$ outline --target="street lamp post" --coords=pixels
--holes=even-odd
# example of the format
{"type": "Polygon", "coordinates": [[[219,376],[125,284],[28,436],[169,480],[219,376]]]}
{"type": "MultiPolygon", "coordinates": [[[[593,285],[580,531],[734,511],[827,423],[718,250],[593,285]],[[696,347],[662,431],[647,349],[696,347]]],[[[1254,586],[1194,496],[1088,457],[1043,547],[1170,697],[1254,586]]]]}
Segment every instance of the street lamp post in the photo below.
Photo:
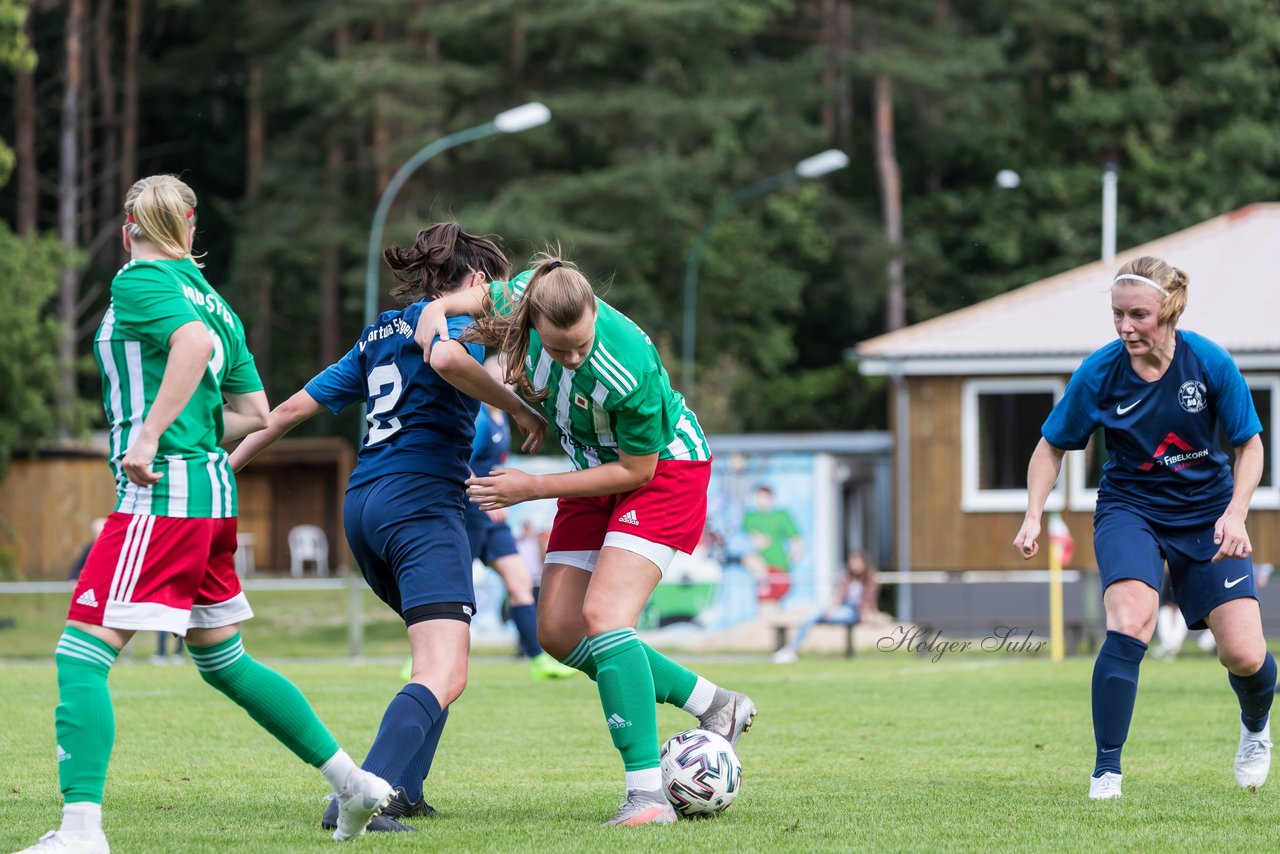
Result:
{"type": "MultiPolygon", "coordinates": [[[[1108,263],[1113,261],[1116,251],[1117,213],[1117,191],[1118,175],[1117,166],[1114,161],[1109,161],[1104,164],[1102,175],[1102,217],[1101,240],[1101,260],[1108,263]]],[[[996,186],[1004,191],[1019,188],[1021,181],[1020,175],[1014,170],[1005,168],[998,171],[995,178],[996,186]]]]}
{"type": "Polygon", "coordinates": [[[694,389],[694,360],[696,337],[696,297],[698,276],[702,254],[714,228],[731,210],[749,199],[769,192],[796,181],[816,178],[845,167],[848,163],[848,155],[837,149],[829,149],[799,162],[792,168],[739,189],[716,207],[693,243],[687,257],[683,294],[682,377],[682,391],[687,398],[692,397],[694,389]]]}
{"type": "Polygon", "coordinates": [[[551,117],[550,109],[538,102],[531,102],[500,113],[490,122],[445,136],[422,148],[399,168],[383,192],[373,218],[369,235],[365,287],[365,326],[373,325],[377,316],[377,289],[379,268],[378,261],[382,235],[391,205],[399,191],[410,176],[427,161],[438,154],[455,146],[499,133],[516,133],[545,124],[551,117]]]}

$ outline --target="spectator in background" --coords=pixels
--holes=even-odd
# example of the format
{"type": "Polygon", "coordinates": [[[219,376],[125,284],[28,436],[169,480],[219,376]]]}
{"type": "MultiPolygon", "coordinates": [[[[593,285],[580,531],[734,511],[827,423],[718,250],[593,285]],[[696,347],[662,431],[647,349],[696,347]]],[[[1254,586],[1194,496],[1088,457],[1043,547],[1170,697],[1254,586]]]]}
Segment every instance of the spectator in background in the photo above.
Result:
{"type": "Polygon", "coordinates": [[[848,557],[844,572],[838,580],[833,597],[827,606],[818,610],[807,620],[798,627],[791,641],[776,652],[773,659],[778,664],[795,663],[798,652],[815,624],[851,625],[880,616],[876,606],[879,589],[876,570],[869,562],[865,553],[861,551],[854,551],[848,557]]]}

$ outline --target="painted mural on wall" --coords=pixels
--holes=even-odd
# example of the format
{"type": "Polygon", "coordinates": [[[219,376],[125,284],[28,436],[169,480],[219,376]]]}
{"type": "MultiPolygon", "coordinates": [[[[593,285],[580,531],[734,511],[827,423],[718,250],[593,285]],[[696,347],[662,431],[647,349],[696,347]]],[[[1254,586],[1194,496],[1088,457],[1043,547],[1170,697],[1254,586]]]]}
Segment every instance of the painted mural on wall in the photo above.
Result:
{"type": "MultiPolygon", "coordinates": [[[[640,620],[641,631],[677,627],[719,631],[756,618],[762,606],[787,608],[814,600],[813,545],[817,455],[805,453],[783,454],[728,454],[714,460],[708,493],[708,518],[702,539],[692,555],[678,555],[656,590],[640,620]]],[[[521,552],[538,584],[546,541],[556,510],[554,499],[517,505],[509,509],[509,521],[521,552]]],[[[499,611],[505,594],[497,574],[476,564],[477,631],[501,629],[499,611]]],[[[507,465],[537,474],[565,471],[565,464],[556,457],[513,457],[507,465]]]]}

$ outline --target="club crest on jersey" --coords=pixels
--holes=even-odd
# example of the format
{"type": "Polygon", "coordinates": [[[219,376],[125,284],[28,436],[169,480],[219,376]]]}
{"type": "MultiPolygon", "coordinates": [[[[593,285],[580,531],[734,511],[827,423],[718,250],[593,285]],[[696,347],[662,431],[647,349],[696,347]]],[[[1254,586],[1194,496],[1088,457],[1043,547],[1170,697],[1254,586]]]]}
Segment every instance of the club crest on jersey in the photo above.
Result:
{"type": "Polygon", "coordinates": [[[1188,380],[1181,385],[1178,391],[1179,403],[1184,410],[1190,413],[1196,413],[1205,409],[1207,405],[1206,398],[1206,387],[1202,382],[1195,380],[1188,380]]]}
{"type": "Polygon", "coordinates": [[[590,407],[590,402],[588,398],[580,393],[574,393],[574,404],[579,407],[586,409],[590,407]]]}

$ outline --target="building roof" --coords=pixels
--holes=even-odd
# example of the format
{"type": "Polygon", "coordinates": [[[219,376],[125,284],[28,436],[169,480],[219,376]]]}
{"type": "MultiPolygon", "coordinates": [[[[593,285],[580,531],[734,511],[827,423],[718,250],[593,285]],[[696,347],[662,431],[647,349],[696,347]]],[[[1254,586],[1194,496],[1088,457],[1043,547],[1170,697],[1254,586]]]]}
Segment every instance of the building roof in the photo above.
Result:
{"type": "Polygon", "coordinates": [[[1113,261],[1087,264],[970,306],[860,343],[856,349],[862,373],[870,375],[1071,373],[1082,358],[1115,337],[1108,301],[1111,278],[1125,262],[1144,255],[1155,255],[1187,271],[1190,281],[1188,307],[1178,325],[1209,337],[1229,350],[1243,369],[1280,369],[1280,203],[1254,204],[1117,254],[1113,261]]]}

